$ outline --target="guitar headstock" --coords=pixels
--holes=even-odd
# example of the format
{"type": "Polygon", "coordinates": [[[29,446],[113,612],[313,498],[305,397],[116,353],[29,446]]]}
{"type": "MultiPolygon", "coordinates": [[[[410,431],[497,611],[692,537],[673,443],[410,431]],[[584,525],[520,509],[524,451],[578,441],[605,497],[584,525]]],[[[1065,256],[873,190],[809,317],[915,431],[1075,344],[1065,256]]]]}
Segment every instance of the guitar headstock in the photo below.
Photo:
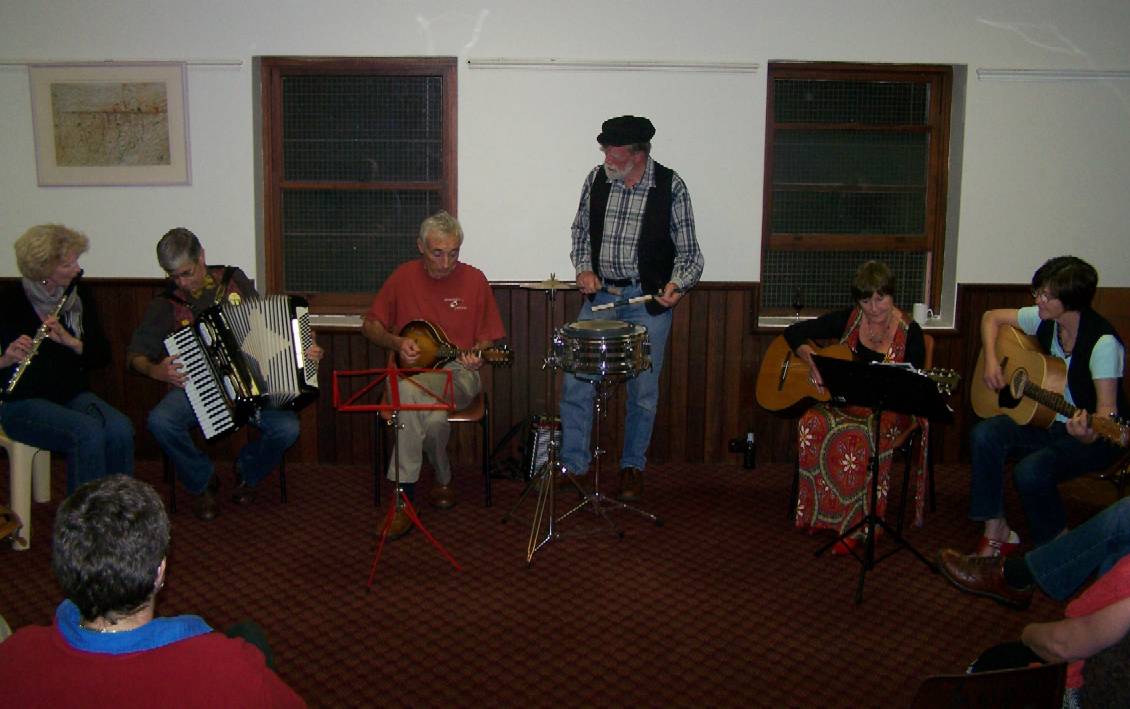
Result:
{"type": "Polygon", "coordinates": [[[949,395],[957,388],[961,380],[961,376],[955,370],[934,368],[936,369],[924,370],[921,372],[935,383],[942,394],[949,395]]]}

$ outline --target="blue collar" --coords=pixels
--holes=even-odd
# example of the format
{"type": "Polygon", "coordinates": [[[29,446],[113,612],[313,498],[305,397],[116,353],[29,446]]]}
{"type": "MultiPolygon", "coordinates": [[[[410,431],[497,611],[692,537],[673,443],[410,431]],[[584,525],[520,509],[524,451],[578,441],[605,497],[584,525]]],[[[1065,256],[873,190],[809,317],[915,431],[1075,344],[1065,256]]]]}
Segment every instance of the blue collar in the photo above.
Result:
{"type": "Polygon", "coordinates": [[[55,627],[70,646],[80,651],[104,654],[117,655],[156,649],[186,639],[211,632],[212,628],[198,616],[190,615],[154,619],[136,629],[114,633],[100,633],[85,629],[80,625],[81,617],[79,610],[70,600],[65,600],[56,608],[55,627]]]}

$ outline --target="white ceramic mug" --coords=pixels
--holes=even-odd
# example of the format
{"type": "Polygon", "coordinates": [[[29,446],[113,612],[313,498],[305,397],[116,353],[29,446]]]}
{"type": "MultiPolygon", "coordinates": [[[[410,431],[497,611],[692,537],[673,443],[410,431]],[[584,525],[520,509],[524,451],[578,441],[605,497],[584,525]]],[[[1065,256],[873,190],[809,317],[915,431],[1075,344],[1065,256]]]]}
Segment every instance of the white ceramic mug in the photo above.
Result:
{"type": "Polygon", "coordinates": [[[933,311],[927,307],[925,303],[914,303],[912,309],[912,317],[920,326],[924,327],[927,323],[928,320],[934,317],[933,311]]]}

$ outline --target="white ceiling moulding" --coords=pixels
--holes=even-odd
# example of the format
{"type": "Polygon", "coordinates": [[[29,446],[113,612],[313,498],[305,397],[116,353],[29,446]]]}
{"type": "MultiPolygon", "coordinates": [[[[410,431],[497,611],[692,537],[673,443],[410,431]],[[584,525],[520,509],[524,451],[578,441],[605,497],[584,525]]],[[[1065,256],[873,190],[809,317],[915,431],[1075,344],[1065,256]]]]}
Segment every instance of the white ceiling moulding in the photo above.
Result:
{"type": "Polygon", "coordinates": [[[1042,81],[1049,82],[1072,81],[1123,80],[1130,80],[1130,70],[1065,69],[1018,69],[978,68],[976,73],[979,80],[984,81],[1042,81]]]}
{"type": "Polygon", "coordinates": [[[0,66],[19,66],[60,64],[64,65],[83,64],[119,64],[180,62],[188,66],[207,66],[218,67],[229,66],[238,67],[244,64],[243,60],[237,59],[165,59],[125,59],[119,60],[99,59],[95,60],[85,59],[70,59],[66,60],[50,59],[46,60],[32,59],[0,59],[0,66]]]}
{"type": "Polygon", "coordinates": [[[568,59],[556,58],[480,58],[467,60],[468,67],[472,69],[544,69],[586,71],[660,71],[683,72],[744,73],[757,73],[760,64],[739,62],[701,62],[666,60],[649,60],[645,61],[627,60],[568,59]]]}

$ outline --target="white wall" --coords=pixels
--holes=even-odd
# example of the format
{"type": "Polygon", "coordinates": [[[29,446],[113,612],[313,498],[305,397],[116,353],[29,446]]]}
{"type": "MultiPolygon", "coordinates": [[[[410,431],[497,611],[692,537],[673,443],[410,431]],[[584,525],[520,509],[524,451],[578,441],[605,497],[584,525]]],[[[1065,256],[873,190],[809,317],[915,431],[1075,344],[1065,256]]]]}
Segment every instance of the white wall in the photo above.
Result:
{"type": "Polygon", "coordinates": [[[152,251],[156,239],[171,226],[186,225],[202,236],[211,261],[255,264],[252,57],[262,55],[444,55],[459,59],[459,211],[469,236],[464,256],[495,280],[530,280],[570,274],[568,229],[586,170],[600,160],[594,139],[603,118],[627,112],[648,115],[658,127],[653,155],[682,173],[690,186],[710,280],[758,280],[764,126],[765,64],[778,59],[955,63],[969,66],[957,274],[961,282],[1024,282],[1043,258],[1073,252],[1097,264],[1104,285],[1130,286],[1130,258],[1125,257],[1125,225],[1130,223],[1130,82],[1012,83],[978,81],[976,68],[1130,68],[1130,4],[1122,0],[947,0],[773,0],[688,3],[680,0],[561,1],[360,0],[195,0],[0,0],[0,60],[236,59],[240,67],[188,67],[192,185],[179,187],[39,188],[36,181],[26,67],[0,66],[0,275],[16,275],[10,244],[28,225],[59,220],[89,233],[94,246],[83,262],[90,276],[160,276],[152,251]],[[762,65],[756,74],[469,69],[464,60],[484,57],[747,62],[762,65]]]}

